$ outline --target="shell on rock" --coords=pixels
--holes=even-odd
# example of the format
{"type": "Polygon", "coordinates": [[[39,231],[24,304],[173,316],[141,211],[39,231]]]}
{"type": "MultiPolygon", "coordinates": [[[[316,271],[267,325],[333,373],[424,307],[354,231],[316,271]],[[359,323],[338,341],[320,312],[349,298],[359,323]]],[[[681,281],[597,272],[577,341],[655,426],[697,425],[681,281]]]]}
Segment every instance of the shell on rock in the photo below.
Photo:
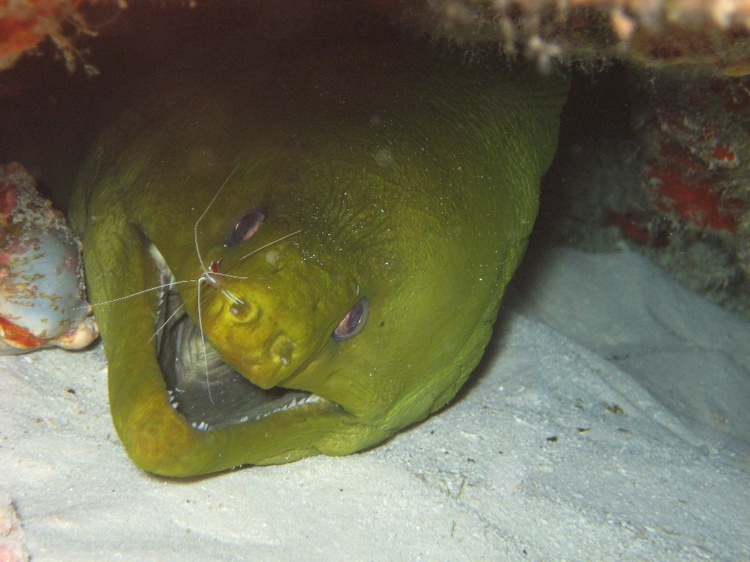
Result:
{"type": "Polygon", "coordinates": [[[53,209],[51,203],[38,194],[33,177],[17,162],[0,167],[0,354],[22,353],[43,347],[56,346],[71,349],[81,349],[96,339],[98,332],[85,297],[80,244],[71,231],[61,213],[53,209]]]}

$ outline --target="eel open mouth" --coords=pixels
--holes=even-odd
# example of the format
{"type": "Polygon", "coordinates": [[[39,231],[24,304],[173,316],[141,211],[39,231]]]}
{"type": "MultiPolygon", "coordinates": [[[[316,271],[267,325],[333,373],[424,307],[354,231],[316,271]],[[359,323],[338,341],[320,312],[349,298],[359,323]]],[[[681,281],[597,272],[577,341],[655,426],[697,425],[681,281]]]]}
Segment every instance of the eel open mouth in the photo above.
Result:
{"type": "Polygon", "coordinates": [[[225,427],[259,419],[303,405],[326,402],[323,398],[308,392],[279,388],[263,389],[255,385],[223,361],[218,351],[203,337],[200,329],[187,314],[182,300],[175,286],[175,279],[158,250],[152,244],[150,252],[162,271],[163,283],[160,290],[159,307],[157,318],[156,353],[167,386],[170,404],[182,414],[194,428],[202,430],[225,427]]]}

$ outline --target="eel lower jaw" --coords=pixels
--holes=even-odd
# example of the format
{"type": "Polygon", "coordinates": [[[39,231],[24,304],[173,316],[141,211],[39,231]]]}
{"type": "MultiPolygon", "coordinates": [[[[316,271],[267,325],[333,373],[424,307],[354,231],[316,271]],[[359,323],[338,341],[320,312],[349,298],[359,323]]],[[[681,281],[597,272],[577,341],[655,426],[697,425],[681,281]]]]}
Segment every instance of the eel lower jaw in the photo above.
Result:
{"type": "MultiPolygon", "coordinates": [[[[181,298],[175,287],[175,279],[158,250],[153,245],[150,251],[162,273],[163,282],[160,294],[156,336],[156,354],[167,388],[168,399],[172,407],[181,413],[192,427],[199,430],[216,429],[255,421],[272,416],[282,416],[285,412],[302,407],[330,410],[332,402],[310,392],[278,387],[263,389],[254,384],[222,360],[219,352],[204,338],[200,329],[187,314],[181,298]]],[[[344,414],[345,410],[339,406],[334,406],[344,414]]]]}

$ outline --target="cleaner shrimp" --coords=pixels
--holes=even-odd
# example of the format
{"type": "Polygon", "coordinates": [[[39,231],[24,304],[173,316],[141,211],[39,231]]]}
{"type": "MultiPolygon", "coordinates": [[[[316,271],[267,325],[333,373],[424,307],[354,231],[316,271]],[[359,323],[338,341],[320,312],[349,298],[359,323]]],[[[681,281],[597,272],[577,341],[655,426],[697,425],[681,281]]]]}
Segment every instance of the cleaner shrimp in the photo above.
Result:
{"type": "MultiPolygon", "coordinates": [[[[208,352],[202,317],[201,295],[202,287],[205,284],[217,290],[225,298],[234,305],[245,305],[243,301],[224,286],[221,279],[247,279],[247,277],[234,275],[220,270],[220,260],[212,260],[207,266],[200,248],[199,239],[199,226],[218,199],[221,193],[237,170],[239,166],[236,167],[229,173],[193,225],[193,243],[197,259],[202,272],[197,278],[189,279],[175,280],[167,268],[168,279],[163,283],[116,298],[90,304],[91,308],[119,302],[144,294],[156,291],[168,292],[177,285],[193,283],[197,285],[196,291],[198,331],[200,336],[201,352],[207,395],[211,404],[216,406],[212,392],[209,375],[208,352]]],[[[163,331],[170,323],[186,306],[186,302],[181,302],[176,308],[158,320],[158,324],[149,342],[160,336],[163,331]]],[[[237,260],[235,267],[253,255],[265,249],[302,232],[300,229],[279,237],[255,249],[237,260]]],[[[165,260],[156,247],[151,244],[149,251],[156,262],[165,265],[165,260]]],[[[175,408],[179,405],[174,399],[170,390],[170,404],[175,408]]],[[[199,429],[207,429],[207,425],[203,424],[199,426],[194,424],[199,429]]]]}

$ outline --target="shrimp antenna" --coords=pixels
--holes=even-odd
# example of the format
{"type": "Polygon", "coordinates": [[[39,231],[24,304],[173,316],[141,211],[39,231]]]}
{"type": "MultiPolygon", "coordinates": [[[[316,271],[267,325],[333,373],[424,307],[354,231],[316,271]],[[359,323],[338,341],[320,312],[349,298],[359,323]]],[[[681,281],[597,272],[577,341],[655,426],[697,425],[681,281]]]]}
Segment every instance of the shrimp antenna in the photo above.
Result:
{"type": "Polygon", "coordinates": [[[199,248],[198,239],[198,226],[217,199],[219,195],[228,183],[239,167],[239,163],[228,175],[194,224],[194,242],[196,253],[199,259],[200,265],[206,278],[213,282],[214,281],[205,265],[199,248]]]}

